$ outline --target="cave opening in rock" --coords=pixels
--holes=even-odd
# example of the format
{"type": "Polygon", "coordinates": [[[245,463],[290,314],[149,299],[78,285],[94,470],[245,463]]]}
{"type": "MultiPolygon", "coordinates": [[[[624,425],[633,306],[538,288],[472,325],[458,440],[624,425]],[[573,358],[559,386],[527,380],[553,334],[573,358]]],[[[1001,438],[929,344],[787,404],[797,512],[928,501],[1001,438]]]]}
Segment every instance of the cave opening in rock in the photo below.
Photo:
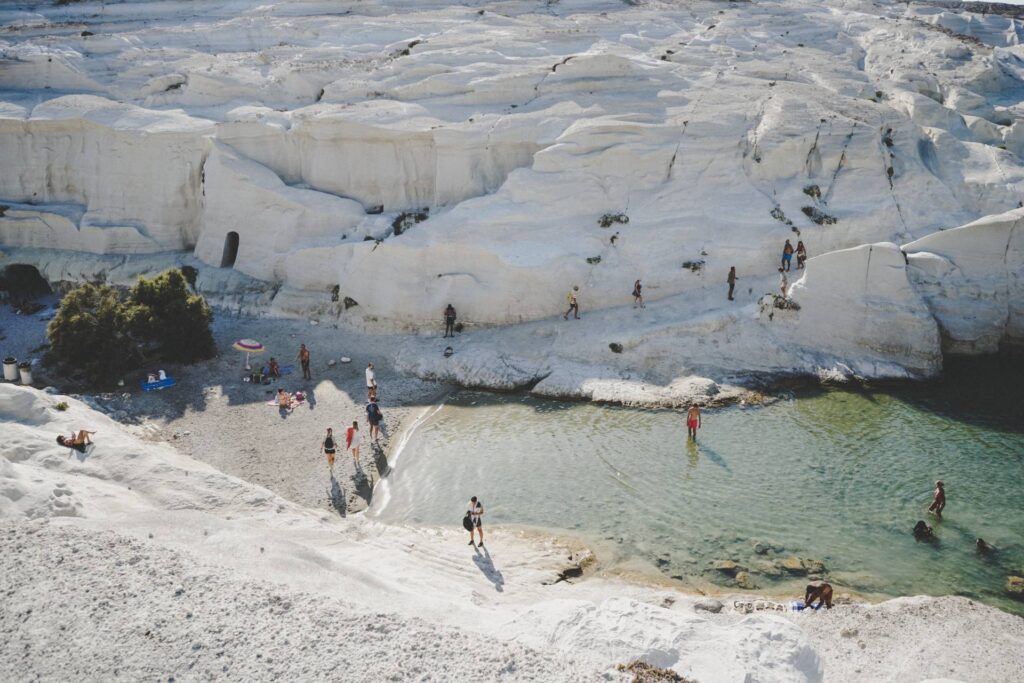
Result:
{"type": "Polygon", "coordinates": [[[52,291],[49,284],[36,267],[28,264],[12,264],[5,267],[0,274],[0,290],[5,290],[11,301],[28,301],[49,295],[52,291]]]}
{"type": "Polygon", "coordinates": [[[236,260],[239,244],[239,236],[237,232],[233,231],[227,233],[225,240],[221,264],[221,268],[230,268],[234,266],[236,260]]]}

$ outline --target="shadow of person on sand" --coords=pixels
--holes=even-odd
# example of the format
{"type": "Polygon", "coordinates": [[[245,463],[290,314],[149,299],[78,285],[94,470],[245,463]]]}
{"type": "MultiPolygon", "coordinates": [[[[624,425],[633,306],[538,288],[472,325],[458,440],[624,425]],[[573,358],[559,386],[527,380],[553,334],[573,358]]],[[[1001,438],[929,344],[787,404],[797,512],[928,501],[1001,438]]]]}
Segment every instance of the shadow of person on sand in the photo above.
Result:
{"type": "Polygon", "coordinates": [[[480,547],[474,547],[475,553],[473,560],[476,565],[489,581],[491,581],[497,592],[503,592],[503,587],[505,583],[503,575],[494,565],[488,550],[484,545],[482,554],[480,547]]]}
{"type": "Polygon", "coordinates": [[[374,464],[380,477],[383,478],[389,476],[391,472],[391,469],[384,450],[379,444],[373,443],[371,447],[374,459],[374,464]]]}
{"type": "Polygon", "coordinates": [[[306,402],[310,411],[314,410],[316,405],[316,397],[314,388],[310,388],[305,390],[306,402]]]}
{"type": "Polygon", "coordinates": [[[343,518],[347,513],[347,509],[344,492],[339,483],[335,477],[333,471],[330,474],[330,482],[331,486],[328,493],[331,505],[343,518]]]}
{"type": "Polygon", "coordinates": [[[357,463],[353,478],[355,489],[355,494],[366,502],[367,507],[371,504],[373,484],[361,464],[357,463]]]}

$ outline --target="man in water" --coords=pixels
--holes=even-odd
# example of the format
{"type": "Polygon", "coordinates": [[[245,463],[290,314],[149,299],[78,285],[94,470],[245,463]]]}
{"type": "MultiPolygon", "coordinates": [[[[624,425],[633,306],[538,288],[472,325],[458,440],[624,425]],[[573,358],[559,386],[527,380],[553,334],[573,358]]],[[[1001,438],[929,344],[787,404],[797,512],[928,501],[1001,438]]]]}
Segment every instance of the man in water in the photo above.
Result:
{"type": "Polygon", "coordinates": [[[995,552],[996,548],[979,537],[976,541],[976,550],[978,554],[983,555],[990,555],[995,552]]]}
{"type": "Polygon", "coordinates": [[[927,525],[923,520],[919,520],[913,529],[912,533],[917,541],[930,541],[935,540],[933,528],[927,525]]]}
{"type": "Polygon", "coordinates": [[[472,525],[470,531],[470,540],[469,545],[474,546],[474,528],[479,534],[479,546],[484,547],[484,540],[482,526],[482,517],[484,510],[482,503],[475,495],[470,500],[468,507],[468,511],[470,515],[470,520],[472,525]]]}
{"type": "Polygon", "coordinates": [[[701,425],[701,412],[698,406],[694,403],[689,409],[687,413],[687,420],[688,438],[696,440],[697,430],[701,425]]]}
{"type": "Polygon", "coordinates": [[[304,379],[309,380],[311,379],[310,364],[310,353],[304,344],[300,344],[300,349],[297,358],[300,362],[304,379]]]}
{"type": "Polygon", "coordinates": [[[804,602],[805,608],[813,608],[813,602],[818,599],[818,606],[824,605],[828,609],[832,608],[833,587],[825,581],[812,581],[806,586],[804,602]]]}
{"type": "Polygon", "coordinates": [[[454,337],[454,327],[457,316],[456,311],[453,306],[449,303],[444,312],[445,329],[444,338],[450,337],[454,337]]]}
{"type": "Polygon", "coordinates": [[[934,494],[933,500],[927,511],[934,514],[941,519],[943,510],[946,504],[946,500],[943,481],[939,480],[935,482],[936,488],[934,494]]]}

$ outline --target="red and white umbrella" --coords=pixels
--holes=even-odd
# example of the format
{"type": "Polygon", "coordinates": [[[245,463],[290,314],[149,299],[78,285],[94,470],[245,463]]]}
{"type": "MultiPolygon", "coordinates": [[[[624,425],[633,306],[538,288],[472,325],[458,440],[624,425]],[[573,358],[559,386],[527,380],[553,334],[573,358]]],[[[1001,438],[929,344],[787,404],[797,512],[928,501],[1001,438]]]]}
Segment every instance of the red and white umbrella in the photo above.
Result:
{"type": "Polygon", "coordinates": [[[262,343],[252,339],[238,339],[233,344],[233,349],[246,352],[246,362],[245,367],[247,370],[251,369],[249,360],[250,354],[254,354],[263,353],[266,349],[262,343]]]}

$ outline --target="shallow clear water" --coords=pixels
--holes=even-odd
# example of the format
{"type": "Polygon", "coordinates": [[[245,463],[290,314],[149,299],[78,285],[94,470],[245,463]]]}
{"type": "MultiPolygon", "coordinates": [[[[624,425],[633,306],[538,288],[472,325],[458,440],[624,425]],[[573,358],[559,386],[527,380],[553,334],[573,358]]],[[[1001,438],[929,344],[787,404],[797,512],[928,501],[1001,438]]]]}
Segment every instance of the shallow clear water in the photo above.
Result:
{"type": "Polygon", "coordinates": [[[596,544],[605,569],[649,570],[695,586],[729,585],[729,579],[709,566],[716,560],[733,560],[748,568],[759,593],[798,589],[805,579],[776,574],[768,565],[790,555],[824,561],[829,579],[840,589],[875,595],[964,594],[1024,614],[1024,605],[1001,596],[1006,575],[1024,572],[1024,397],[1019,366],[976,363],[952,368],[943,382],[855,391],[809,391],[760,408],[731,407],[707,412],[697,443],[687,443],[682,414],[540,400],[526,396],[460,392],[414,433],[368,513],[390,523],[459,526],[468,496],[479,495],[487,507],[486,523],[527,525],[575,535],[596,544]],[[926,514],[935,479],[944,479],[949,503],[941,522],[926,514]],[[936,527],[937,543],[917,543],[909,531],[919,518],[936,527]],[[993,559],[976,555],[973,541],[980,536],[1000,549],[993,559]],[[753,552],[757,541],[776,547],[766,555],[753,552]]]}

